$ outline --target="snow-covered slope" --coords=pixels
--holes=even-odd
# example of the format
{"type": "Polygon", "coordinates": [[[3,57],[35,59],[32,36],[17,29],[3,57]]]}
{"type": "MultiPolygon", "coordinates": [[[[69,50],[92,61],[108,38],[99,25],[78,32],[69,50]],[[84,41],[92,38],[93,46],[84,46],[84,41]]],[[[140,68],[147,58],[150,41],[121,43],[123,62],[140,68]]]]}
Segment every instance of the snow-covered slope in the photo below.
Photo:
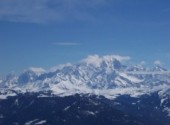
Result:
{"type": "Polygon", "coordinates": [[[35,92],[44,91],[52,91],[53,94],[61,96],[72,95],[76,93],[94,94],[99,95],[103,95],[108,98],[114,98],[118,95],[123,94],[128,94],[132,96],[136,96],[156,91],[161,91],[165,89],[170,88],[170,72],[164,68],[157,66],[151,67],[153,68],[144,67],[140,65],[125,65],[125,61],[131,59],[128,57],[124,57],[115,55],[105,56],[101,57],[97,55],[92,55],[94,56],[89,56],[85,59],[82,60],[75,64],[66,65],[58,68],[52,71],[46,71],[40,68],[31,68],[25,71],[18,76],[12,75],[7,76],[6,79],[0,82],[0,97],[1,99],[6,97],[15,95],[15,93],[35,92]]]}

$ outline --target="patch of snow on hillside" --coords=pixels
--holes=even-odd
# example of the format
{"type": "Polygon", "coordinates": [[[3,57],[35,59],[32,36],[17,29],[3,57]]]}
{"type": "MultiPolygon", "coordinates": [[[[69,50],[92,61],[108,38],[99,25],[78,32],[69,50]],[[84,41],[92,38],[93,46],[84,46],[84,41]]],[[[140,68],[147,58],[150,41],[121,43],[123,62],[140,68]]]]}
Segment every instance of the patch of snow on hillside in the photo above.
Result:
{"type": "Polygon", "coordinates": [[[41,120],[43,121],[40,121],[34,124],[37,125],[41,125],[46,123],[48,121],[45,120],[41,120]]]}

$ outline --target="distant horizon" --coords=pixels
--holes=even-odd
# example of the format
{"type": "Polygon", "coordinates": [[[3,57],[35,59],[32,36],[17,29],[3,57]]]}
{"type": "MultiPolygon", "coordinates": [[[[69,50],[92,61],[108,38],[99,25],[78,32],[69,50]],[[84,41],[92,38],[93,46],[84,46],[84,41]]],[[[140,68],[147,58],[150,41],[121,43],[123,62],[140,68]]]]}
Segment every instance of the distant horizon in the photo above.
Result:
{"type": "Polygon", "coordinates": [[[120,58],[121,60],[118,59],[121,63],[126,65],[127,66],[133,66],[137,65],[142,66],[148,68],[154,68],[154,66],[159,66],[163,68],[166,68],[168,71],[169,74],[169,69],[166,67],[164,67],[164,64],[163,64],[158,60],[149,63],[149,62],[142,61],[140,62],[133,62],[133,58],[129,56],[116,55],[112,54],[114,55],[102,55],[92,54],[94,55],[89,55],[86,57],[81,59],[74,62],[68,62],[52,66],[47,68],[43,67],[33,67],[35,66],[26,67],[23,69],[16,71],[12,71],[8,73],[4,74],[2,74],[0,75],[0,79],[5,79],[6,76],[11,74],[18,75],[24,72],[24,71],[31,70],[37,72],[35,71],[42,72],[52,72],[56,70],[54,69],[59,69],[59,67],[64,66],[75,64],[78,64],[84,60],[86,60],[90,58],[94,59],[93,61],[92,59],[93,63],[97,63],[101,61],[98,60],[94,61],[96,60],[93,58],[102,58],[106,56],[110,56],[111,58],[111,56],[115,57],[116,60],[116,57],[120,58]],[[123,60],[125,61],[120,61],[123,60]]]}

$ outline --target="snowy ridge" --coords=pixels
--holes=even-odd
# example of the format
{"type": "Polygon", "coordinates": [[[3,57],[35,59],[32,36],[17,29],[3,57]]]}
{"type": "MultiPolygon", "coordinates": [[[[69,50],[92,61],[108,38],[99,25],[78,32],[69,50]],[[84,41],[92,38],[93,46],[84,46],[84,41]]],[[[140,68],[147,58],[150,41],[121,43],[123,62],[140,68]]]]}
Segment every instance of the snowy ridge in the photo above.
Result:
{"type": "Polygon", "coordinates": [[[9,96],[14,96],[18,93],[33,92],[48,91],[52,91],[54,95],[63,96],[72,95],[77,93],[82,94],[89,94],[102,95],[108,98],[115,98],[117,95],[128,94],[132,96],[139,96],[143,94],[146,94],[157,91],[161,91],[165,89],[170,88],[170,71],[167,70],[161,67],[156,66],[152,68],[145,67],[141,66],[128,66],[123,63],[131,58],[127,56],[126,57],[115,55],[103,56],[101,57],[97,55],[92,55],[94,56],[89,56],[85,59],[82,60],[75,64],[69,64],[63,65],[56,67],[49,71],[45,71],[44,69],[40,68],[31,68],[25,71],[18,76],[12,75],[7,76],[6,79],[0,82],[0,99],[4,99],[9,96]]]}

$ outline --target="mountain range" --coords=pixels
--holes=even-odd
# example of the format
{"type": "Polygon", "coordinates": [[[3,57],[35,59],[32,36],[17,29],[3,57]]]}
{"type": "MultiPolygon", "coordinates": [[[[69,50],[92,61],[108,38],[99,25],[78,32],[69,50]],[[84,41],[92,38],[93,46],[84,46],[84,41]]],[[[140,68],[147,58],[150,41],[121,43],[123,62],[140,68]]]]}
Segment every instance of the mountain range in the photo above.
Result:
{"type": "MultiPolygon", "coordinates": [[[[70,113],[88,119],[83,119],[82,124],[86,124],[87,120],[91,119],[92,120],[90,124],[102,123],[102,116],[107,123],[103,122],[103,125],[115,123],[118,125],[147,125],[152,124],[157,125],[158,123],[162,125],[168,125],[170,122],[170,71],[160,65],[156,65],[149,67],[139,64],[133,65],[127,63],[130,58],[126,56],[110,55],[103,56],[91,55],[86,58],[74,64],[67,64],[58,66],[48,71],[41,68],[30,68],[18,75],[11,74],[6,76],[6,78],[0,81],[0,108],[4,114],[0,113],[0,124],[9,124],[14,123],[31,125],[34,124],[54,124],[54,122],[49,122],[45,116],[46,120],[39,120],[35,118],[31,121],[27,121],[28,119],[17,121],[16,122],[12,115],[10,118],[7,117],[16,108],[9,110],[4,106],[19,105],[19,110],[25,114],[24,109],[21,104],[25,105],[36,102],[33,108],[41,102],[45,105],[49,105],[50,101],[51,100],[62,109],[66,112],[70,109],[74,110],[70,113]],[[63,103],[64,107],[56,102],[63,99],[64,100],[74,100],[77,105],[82,110],[79,112],[75,108],[71,108],[70,103],[63,103]],[[109,117],[108,119],[103,116],[102,112],[107,114],[114,115],[114,122],[109,117]],[[96,121],[93,117],[93,121],[90,116],[96,116],[96,121]],[[122,118],[127,122],[117,122],[123,120],[119,119],[122,118]],[[5,115],[5,111],[9,111],[10,113],[5,115]],[[97,109],[100,115],[96,115],[97,109]],[[85,101],[82,105],[80,100],[85,101]],[[145,117],[145,116],[148,116],[148,122],[145,117]],[[27,103],[26,98],[30,98],[27,103]],[[46,101],[38,99],[48,99],[46,101]],[[5,117],[9,118],[4,121],[5,117]],[[8,120],[12,117],[11,122],[8,120]],[[90,104],[90,110],[94,111],[89,111],[89,106],[90,104]],[[95,105],[99,107],[95,109],[95,105]],[[94,101],[92,104],[90,100],[94,101]],[[85,103],[89,104],[87,107],[85,103]],[[17,104],[19,100],[20,104],[17,104]],[[117,117],[115,113],[115,112],[117,112],[117,117]],[[157,122],[161,120],[163,122],[157,122]],[[79,113],[84,112],[83,114],[79,113]]],[[[68,124],[70,119],[76,119],[75,117],[66,115],[69,119],[63,118],[65,122],[61,121],[61,119],[55,123],[62,124],[68,124]]],[[[80,121],[75,121],[69,124],[80,124],[80,121]]],[[[49,112],[53,111],[50,108],[49,112]]]]}

